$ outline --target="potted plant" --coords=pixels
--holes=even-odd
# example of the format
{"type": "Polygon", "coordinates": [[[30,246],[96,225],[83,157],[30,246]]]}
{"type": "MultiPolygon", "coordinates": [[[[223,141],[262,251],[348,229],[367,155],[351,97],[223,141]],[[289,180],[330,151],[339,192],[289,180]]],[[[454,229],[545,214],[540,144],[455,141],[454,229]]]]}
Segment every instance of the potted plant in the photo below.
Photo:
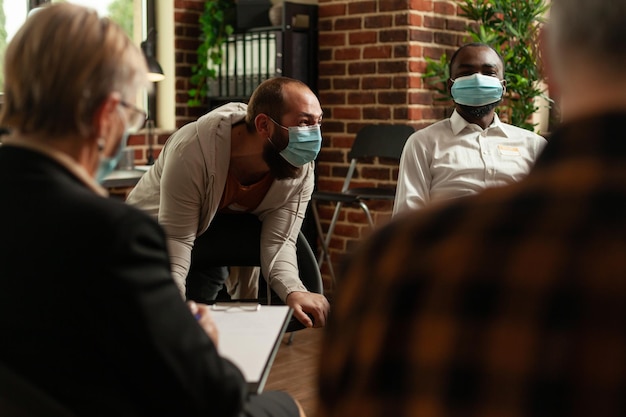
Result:
{"type": "Polygon", "coordinates": [[[192,74],[190,81],[193,87],[188,92],[189,96],[188,105],[193,106],[198,106],[202,104],[208,92],[208,80],[217,78],[217,71],[223,60],[223,51],[222,46],[227,39],[234,31],[236,12],[234,0],[207,0],[204,5],[204,10],[199,19],[201,34],[201,42],[197,50],[197,63],[192,66],[192,74]]]}
{"type": "MultiPolygon", "coordinates": [[[[506,65],[505,77],[507,82],[507,94],[501,106],[502,113],[507,114],[511,124],[531,130],[535,127],[529,120],[538,109],[534,99],[544,94],[538,83],[542,80],[539,68],[538,38],[539,26],[548,7],[545,0],[494,0],[486,1],[462,0],[460,6],[465,17],[474,22],[468,25],[467,29],[473,41],[486,43],[494,47],[502,56],[506,65]]],[[[448,72],[448,60],[444,53],[439,61],[426,58],[427,62],[426,72],[422,75],[436,88],[439,95],[435,100],[450,100],[447,88],[448,72]]]]}

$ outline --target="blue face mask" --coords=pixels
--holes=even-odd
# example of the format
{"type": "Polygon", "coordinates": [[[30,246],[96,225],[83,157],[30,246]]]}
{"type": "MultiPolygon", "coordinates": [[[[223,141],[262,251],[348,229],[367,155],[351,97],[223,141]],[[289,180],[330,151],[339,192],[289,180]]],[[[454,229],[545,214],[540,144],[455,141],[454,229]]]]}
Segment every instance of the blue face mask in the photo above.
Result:
{"type": "Polygon", "coordinates": [[[280,155],[288,162],[292,165],[298,167],[302,166],[314,160],[317,156],[321,148],[322,138],[320,125],[286,127],[281,125],[270,118],[274,123],[284,129],[288,130],[289,134],[289,142],[286,148],[280,151],[280,155]]]}
{"type": "Polygon", "coordinates": [[[108,157],[102,157],[99,164],[96,174],[96,181],[101,184],[108,175],[115,169],[119,162],[123,154],[123,152],[126,147],[127,142],[129,134],[129,130],[125,129],[117,151],[115,155],[108,157]]]}
{"type": "Polygon", "coordinates": [[[451,93],[454,101],[458,104],[477,107],[494,103],[501,100],[504,90],[502,81],[495,77],[482,75],[484,74],[476,73],[468,76],[458,77],[452,82],[451,93]]]}

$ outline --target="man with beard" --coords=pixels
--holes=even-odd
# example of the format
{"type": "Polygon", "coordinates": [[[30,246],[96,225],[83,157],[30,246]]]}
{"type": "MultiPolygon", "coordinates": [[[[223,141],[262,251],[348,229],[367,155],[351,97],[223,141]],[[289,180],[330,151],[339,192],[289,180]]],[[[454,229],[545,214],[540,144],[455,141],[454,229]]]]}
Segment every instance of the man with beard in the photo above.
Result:
{"type": "MultiPolygon", "coordinates": [[[[173,275],[183,296],[194,301],[207,302],[216,297],[229,275],[219,271],[194,269],[192,252],[196,239],[201,239],[217,213],[253,213],[263,222],[260,243],[262,270],[274,292],[293,309],[293,315],[306,327],[322,327],[325,323],[330,304],[323,295],[308,292],[299,278],[295,244],[314,185],[314,161],[321,147],[320,125],[322,118],[321,106],[315,94],[302,81],[278,76],[261,83],[249,99],[249,104],[231,103],[219,107],[180,129],[169,138],[154,164],[129,195],[127,201],[154,215],[166,231],[173,275]],[[189,291],[191,281],[199,282],[200,294],[189,291]]],[[[238,298],[256,297],[257,268],[241,268],[238,272],[239,286],[244,288],[238,298]]]]}
{"type": "Polygon", "coordinates": [[[501,122],[494,110],[505,93],[504,64],[502,57],[490,46],[481,43],[471,43],[463,46],[454,53],[449,63],[450,77],[448,88],[455,103],[455,109],[451,117],[416,132],[407,140],[400,163],[399,175],[393,214],[421,208],[432,202],[447,200],[476,193],[484,189],[516,182],[526,175],[546,143],[544,138],[530,131],[501,122]]]}

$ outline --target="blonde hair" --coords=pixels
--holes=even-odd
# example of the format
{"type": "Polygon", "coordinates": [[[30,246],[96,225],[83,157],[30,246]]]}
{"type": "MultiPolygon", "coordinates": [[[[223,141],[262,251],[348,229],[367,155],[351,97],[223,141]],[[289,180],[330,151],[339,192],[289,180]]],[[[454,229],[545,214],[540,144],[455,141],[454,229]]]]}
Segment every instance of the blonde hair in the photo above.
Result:
{"type": "Polygon", "coordinates": [[[145,60],[139,48],[134,45],[119,26],[107,18],[99,18],[95,10],[68,3],[57,3],[44,6],[39,12],[31,14],[9,44],[5,55],[4,70],[5,80],[4,101],[0,115],[0,124],[4,127],[13,128],[23,133],[41,133],[53,136],[77,134],[83,137],[93,136],[93,118],[97,109],[109,94],[117,90],[124,98],[126,94],[135,94],[139,88],[147,86],[147,70],[145,60]]]}

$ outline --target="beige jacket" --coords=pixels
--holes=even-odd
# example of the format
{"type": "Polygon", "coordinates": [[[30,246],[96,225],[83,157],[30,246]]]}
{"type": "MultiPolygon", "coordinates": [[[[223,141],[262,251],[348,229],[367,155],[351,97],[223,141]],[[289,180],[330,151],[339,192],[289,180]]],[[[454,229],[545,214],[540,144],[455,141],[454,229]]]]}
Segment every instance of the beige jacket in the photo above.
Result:
{"type": "MultiPolygon", "coordinates": [[[[229,166],[231,143],[231,126],[245,118],[247,105],[241,103],[230,103],[216,109],[179,129],[169,138],[155,163],[128,196],[128,202],[141,208],[157,218],[167,235],[173,275],[183,294],[187,274],[190,266],[191,252],[196,237],[205,232],[218,209],[225,185],[229,166]]],[[[261,269],[264,276],[269,278],[269,284],[283,301],[292,291],[307,291],[299,278],[296,253],[296,241],[314,186],[314,163],[310,162],[302,168],[297,179],[275,180],[264,199],[254,212],[262,222],[261,245],[261,269]]]]}

